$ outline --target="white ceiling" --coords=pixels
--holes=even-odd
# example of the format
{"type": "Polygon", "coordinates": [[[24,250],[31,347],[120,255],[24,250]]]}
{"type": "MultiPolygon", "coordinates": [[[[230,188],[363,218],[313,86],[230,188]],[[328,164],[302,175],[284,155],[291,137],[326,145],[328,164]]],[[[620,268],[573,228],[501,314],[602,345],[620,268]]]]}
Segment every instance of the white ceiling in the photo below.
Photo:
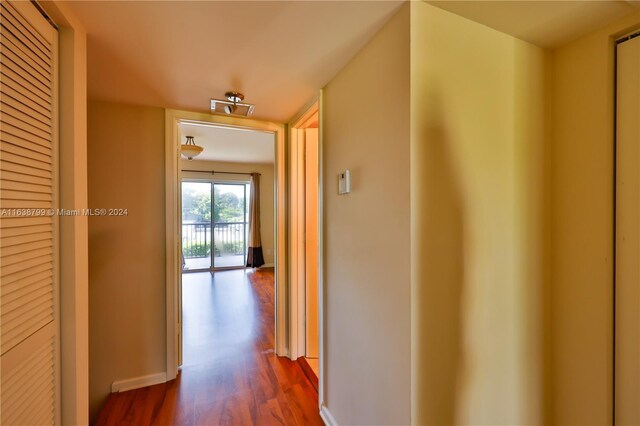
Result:
{"type": "Polygon", "coordinates": [[[186,141],[186,136],[193,136],[196,144],[203,147],[203,152],[195,159],[202,160],[228,162],[253,163],[274,163],[275,153],[275,138],[273,133],[262,132],[258,131],[202,125],[186,123],[179,124],[182,144],[186,141]]]}
{"type": "Polygon", "coordinates": [[[238,90],[246,95],[245,101],[257,105],[253,117],[285,123],[324,86],[400,7],[401,1],[68,1],[68,5],[84,25],[88,34],[88,89],[90,98],[128,103],[208,112],[210,98],[222,98],[227,90],[238,90]]]}
{"type": "Polygon", "coordinates": [[[596,0],[550,1],[429,1],[429,3],[500,31],[545,48],[555,48],[563,45],[632,13],[637,12],[640,2],[636,0],[612,0],[600,1],[596,0]]]}
{"type": "MultiPolygon", "coordinates": [[[[132,1],[67,1],[68,5],[78,16],[88,32],[88,88],[90,98],[134,104],[208,112],[210,98],[222,98],[227,90],[238,90],[246,95],[245,101],[256,105],[255,118],[286,122],[323,87],[401,6],[401,1],[132,1]]],[[[429,1],[434,5],[543,47],[555,48],[637,10],[637,0],[557,1],[429,1]]]]}

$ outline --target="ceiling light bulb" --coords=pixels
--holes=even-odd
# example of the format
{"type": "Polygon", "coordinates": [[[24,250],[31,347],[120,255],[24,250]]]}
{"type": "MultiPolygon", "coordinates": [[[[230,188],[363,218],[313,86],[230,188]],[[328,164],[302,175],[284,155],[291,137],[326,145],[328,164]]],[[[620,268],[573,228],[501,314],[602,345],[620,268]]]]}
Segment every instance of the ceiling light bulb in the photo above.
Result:
{"type": "Polygon", "coordinates": [[[225,93],[225,95],[227,99],[235,104],[240,102],[244,99],[244,95],[238,92],[232,91],[230,92],[225,93]]]}

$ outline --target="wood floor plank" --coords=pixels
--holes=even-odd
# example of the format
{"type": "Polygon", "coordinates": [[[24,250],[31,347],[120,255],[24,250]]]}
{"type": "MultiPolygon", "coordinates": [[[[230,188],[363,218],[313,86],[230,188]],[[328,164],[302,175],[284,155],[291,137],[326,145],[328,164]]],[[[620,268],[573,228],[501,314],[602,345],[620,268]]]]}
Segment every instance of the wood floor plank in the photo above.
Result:
{"type": "Polygon", "coordinates": [[[316,425],[320,426],[324,424],[319,415],[315,415],[315,411],[317,411],[317,403],[313,404],[313,395],[318,396],[317,395],[309,382],[302,382],[294,385],[285,392],[287,399],[298,424],[311,426],[316,425]]]}
{"type": "Polygon", "coordinates": [[[319,386],[318,378],[315,372],[305,357],[300,357],[297,361],[300,365],[303,371],[313,386],[316,391],[318,390],[318,384],[319,386]]]}
{"type": "Polygon", "coordinates": [[[193,400],[189,398],[190,395],[187,388],[180,388],[182,378],[181,374],[177,379],[167,383],[164,398],[159,402],[161,404],[156,416],[151,419],[151,424],[157,426],[165,425],[190,426],[194,424],[194,404],[193,400]]]}
{"type": "Polygon", "coordinates": [[[280,405],[277,399],[271,399],[259,405],[260,406],[257,424],[267,426],[283,426],[287,425],[285,418],[280,405]]]}
{"type": "Polygon", "coordinates": [[[317,394],[298,363],[275,355],[274,347],[274,269],[187,274],[183,277],[184,323],[184,364],[177,379],[168,383],[111,395],[94,425],[208,425],[322,425],[318,410],[317,394]]]}

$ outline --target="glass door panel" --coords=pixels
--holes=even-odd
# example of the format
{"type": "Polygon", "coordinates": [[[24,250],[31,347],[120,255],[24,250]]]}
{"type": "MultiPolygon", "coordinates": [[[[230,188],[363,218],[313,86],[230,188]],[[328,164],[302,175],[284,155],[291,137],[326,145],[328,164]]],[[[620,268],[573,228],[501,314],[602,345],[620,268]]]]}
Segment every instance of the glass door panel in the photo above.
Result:
{"type": "Polygon", "coordinates": [[[209,270],[212,266],[211,256],[212,250],[212,213],[211,205],[212,183],[208,182],[194,182],[182,181],[182,242],[183,270],[209,270]]]}
{"type": "Polygon", "coordinates": [[[243,183],[239,184],[214,183],[214,197],[213,218],[214,230],[213,237],[214,245],[213,264],[215,268],[242,267],[246,265],[246,255],[247,209],[246,205],[247,195],[247,185],[243,183]]]}

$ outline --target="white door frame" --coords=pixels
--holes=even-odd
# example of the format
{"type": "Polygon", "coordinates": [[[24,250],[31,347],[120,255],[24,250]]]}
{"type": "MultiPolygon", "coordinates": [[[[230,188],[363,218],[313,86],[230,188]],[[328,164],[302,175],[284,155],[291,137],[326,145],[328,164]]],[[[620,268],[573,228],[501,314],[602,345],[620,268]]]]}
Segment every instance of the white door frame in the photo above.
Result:
{"type": "Polygon", "coordinates": [[[181,271],[180,245],[181,241],[181,228],[178,223],[180,201],[179,199],[181,178],[180,161],[180,138],[178,125],[182,122],[192,122],[234,128],[238,128],[273,133],[275,137],[275,190],[276,194],[275,245],[275,319],[275,351],[278,356],[288,356],[287,326],[287,294],[286,241],[286,143],[285,126],[281,124],[244,118],[223,116],[168,109],[165,113],[165,187],[166,197],[165,201],[166,215],[166,280],[167,380],[172,380],[177,376],[180,357],[180,345],[181,321],[179,314],[181,271]]]}
{"type": "Polygon", "coordinates": [[[318,103],[315,99],[312,104],[307,106],[292,122],[290,126],[289,167],[290,188],[289,211],[289,249],[290,309],[289,316],[290,338],[290,355],[293,360],[305,355],[305,313],[306,309],[305,300],[305,208],[304,204],[305,194],[305,171],[304,167],[305,157],[305,137],[304,133],[309,121],[313,119],[318,111],[318,103]]]}
{"type": "Polygon", "coordinates": [[[309,121],[317,112],[318,116],[318,164],[318,276],[318,359],[319,363],[318,386],[318,397],[319,409],[324,406],[325,367],[324,346],[324,257],[323,160],[322,90],[317,97],[312,100],[291,122],[289,127],[290,149],[290,177],[291,181],[290,190],[290,224],[289,243],[290,251],[289,274],[290,283],[289,300],[290,307],[289,314],[289,338],[290,358],[294,360],[305,354],[305,318],[306,302],[304,290],[305,284],[305,271],[304,262],[299,261],[305,257],[304,232],[304,222],[296,221],[296,216],[300,217],[300,207],[299,198],[304,189],[303,171],[300,162],[304,162],[304,138],[301,134],[309,121]]]}

